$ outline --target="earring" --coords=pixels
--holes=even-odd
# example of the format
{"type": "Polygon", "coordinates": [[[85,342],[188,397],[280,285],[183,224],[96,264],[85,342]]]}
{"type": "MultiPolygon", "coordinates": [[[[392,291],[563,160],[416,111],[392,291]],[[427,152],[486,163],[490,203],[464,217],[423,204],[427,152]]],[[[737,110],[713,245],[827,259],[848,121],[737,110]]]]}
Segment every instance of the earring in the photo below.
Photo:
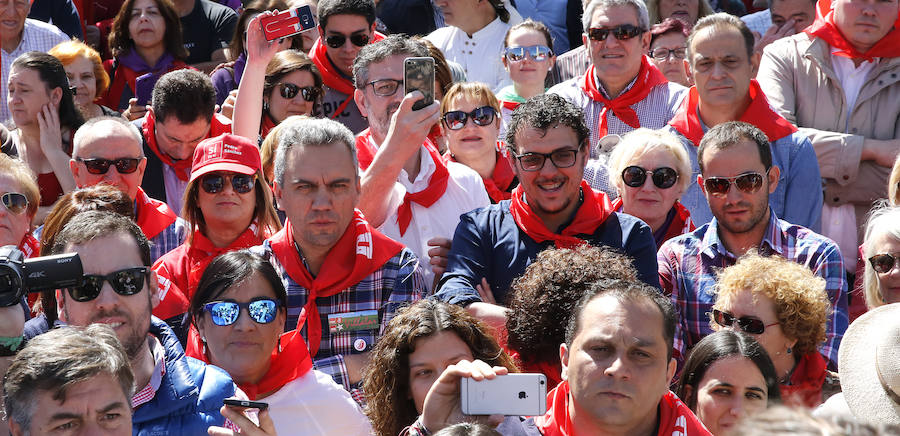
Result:
{"type": "Polygon", "coordinates": [[[788,347],[786,351],[787,354],[791,354],[792,352],[792,348],[790,347],[788,347]]]}
{"type": "Polygon", "coordinates": [[[263,110],[268,111],[269,109],[269,102],[266,100],[264,100],[263,103],[263,110]]]}
{"type": "Polygon", "coordinates": [[[277,347],[278,353],[281,353],[282,351],[281,336],[279,336],[277,342],[277,347]]]}

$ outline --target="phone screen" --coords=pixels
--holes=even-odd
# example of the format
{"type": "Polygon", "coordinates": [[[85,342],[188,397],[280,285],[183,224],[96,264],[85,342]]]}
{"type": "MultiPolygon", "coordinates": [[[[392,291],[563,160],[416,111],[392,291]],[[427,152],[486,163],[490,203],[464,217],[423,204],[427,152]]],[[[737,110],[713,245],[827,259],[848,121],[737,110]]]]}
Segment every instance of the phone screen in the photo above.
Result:
{"type": "Polygon", "coordinates": [[[418,110],[431,104],[434,100],[434,59],[430,57],[413,57],[404,59],[404,89],[406,94],[418,89],[425,97],[415,102],[412,108],[414,110],[418,110]]]}

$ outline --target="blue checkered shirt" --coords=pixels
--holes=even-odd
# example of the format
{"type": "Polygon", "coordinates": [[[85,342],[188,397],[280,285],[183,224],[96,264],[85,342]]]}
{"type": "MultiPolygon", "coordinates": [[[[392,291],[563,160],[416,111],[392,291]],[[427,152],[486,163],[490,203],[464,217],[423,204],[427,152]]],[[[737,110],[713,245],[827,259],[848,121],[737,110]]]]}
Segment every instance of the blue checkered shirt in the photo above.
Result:
{"type": "Polygon", "coordinates": [[[162,256],[182,244],[187,234],[187,222],[179,217],[171,224],[156,236],[150,239],[151,264],[155,263],[162,256]]]}

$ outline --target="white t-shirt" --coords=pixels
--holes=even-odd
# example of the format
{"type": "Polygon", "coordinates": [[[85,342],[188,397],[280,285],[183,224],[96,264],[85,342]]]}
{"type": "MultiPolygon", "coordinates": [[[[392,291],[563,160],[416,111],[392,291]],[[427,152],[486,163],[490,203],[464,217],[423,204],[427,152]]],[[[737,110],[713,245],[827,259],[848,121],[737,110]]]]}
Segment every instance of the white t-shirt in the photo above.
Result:
{"type": "Polygon", "coordinates": [[[279,436],[317,436],[326,435],[367,436],[373,434],[369,421],[349,394],[329,376],[316,370],[311,370],[303,376],[288,383],[275,393],[260,400],[269,404],[269,412],[279,436]]]}

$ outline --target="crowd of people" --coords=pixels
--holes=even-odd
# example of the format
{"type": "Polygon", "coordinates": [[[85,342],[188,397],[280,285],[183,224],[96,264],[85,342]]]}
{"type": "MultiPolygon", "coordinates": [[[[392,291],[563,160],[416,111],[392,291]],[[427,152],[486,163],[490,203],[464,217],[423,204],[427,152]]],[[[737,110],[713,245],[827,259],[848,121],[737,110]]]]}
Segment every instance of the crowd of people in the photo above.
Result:
{"type": "Polygon", "coordinates": [[[487,435],[520,436],[611,435],[900,434],[900,0],[387,0],[1,0],[0,247],[14,259],[77,253],[83,273],[69,287],[28,292],[12,280],[0,296],[0,366],[4,423],[11,435],[487,435]],[[528,395],[523,387],[488,405],[500,415],[469,415],[471,385],[540,379],[539,409],[527,416],[512,412],[528,395]],[[269,41],[265,22],[278,13],[310,9],[315,27],[269,41]],[[433,60],[433,89],[409,86],[408,57],[433,60]]]}

